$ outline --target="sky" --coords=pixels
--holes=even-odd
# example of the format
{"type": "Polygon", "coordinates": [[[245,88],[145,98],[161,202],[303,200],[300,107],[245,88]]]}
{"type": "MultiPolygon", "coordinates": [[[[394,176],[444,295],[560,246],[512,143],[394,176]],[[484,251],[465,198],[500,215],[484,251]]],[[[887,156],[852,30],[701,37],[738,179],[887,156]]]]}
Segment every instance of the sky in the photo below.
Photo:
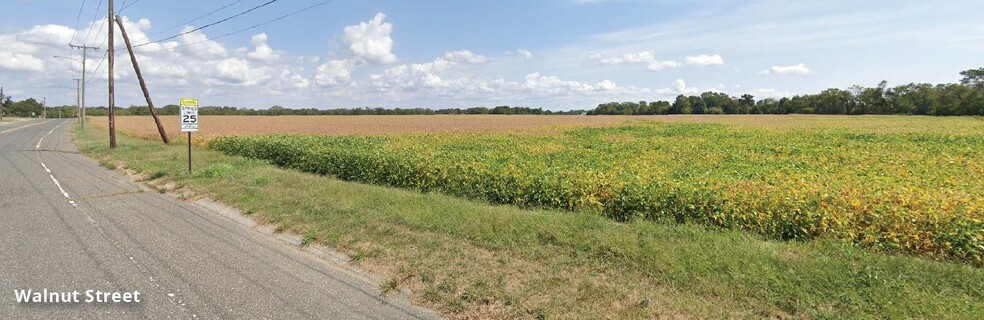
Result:
{"type": "MultiPolygon", "coordinates": [[[[984,25],[978,16],[984,9],[982,1],[759,1],[609,0],[466,1],[454,0],[337,0],[279,19],[324,0],[126,0],[115,0],[116,13],[121,16],[155,105],[176,104],[181,97],[198,98],[203,105],[267,108],[276,105],[292,108],[414,107],[443,108],[508,105],[560,110],[587,109],[609,101],[671,100],[678,94],[694,95],[706,91],[776,98],[856,85],[873,86],[884,79],[891,85],[910,83],[950,83],[959,81],[959,71],[984,67],[984,25]]],[[[107,106],[107,0],[4,0],[4,18],[0,20],[0,86],[16,100],[44,97],[49,105],[75,105],[75,78],[81,78],[81,51],[68,48],[70,43],[100,47],[87,55],[87,106],[107,106]]],[[[119,31],[115,34],[116,105],[146,105],[119,31]]]]}

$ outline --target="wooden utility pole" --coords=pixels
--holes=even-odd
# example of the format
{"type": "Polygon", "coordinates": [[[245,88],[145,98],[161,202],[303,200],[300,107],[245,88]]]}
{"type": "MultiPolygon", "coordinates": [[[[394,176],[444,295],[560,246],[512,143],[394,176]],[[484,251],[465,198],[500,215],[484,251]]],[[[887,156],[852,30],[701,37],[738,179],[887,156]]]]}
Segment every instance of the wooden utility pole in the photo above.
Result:
{"type": "Polygon", "coordinates": [[[77,84],[77,103],[76,105],[78,109],[77,112],[77,116],[80,122],[81,123],[83,119],[82,116],[81,92],[81,87],[82,79],[77,79],[77,78],[73,80],[75,80],[77,84]]]}
{"type": "Polygon", "coordinates": [[[107,15],[108,30],[108,95],[110,143],[110,149],[114,149],[117,148],[115,126],[115,107],[114,84],[114,25],[113,21],[114,15],[114,0],[108,0],[108,17],[107,15]]]}
{"type": "Polygon", "coordinates": [[[94,47],[82,45],[74,45],[70,44],[69,47],[82,50],[82,73],[80,103],[79,107],[80,109],[80,123],[82,128],[85,128],[86,116],[86,106],[85,91],[86,93],[85,85],[87,80],[86,73],[86,64],[87,50],[98,50],[98,47],[94,47]]]}
{"type": "Polygon", "coordinates": [[[169,144],[169,138],[159,118],[153,103],[144,79],[141,72],[129,39],[124,26],[120,17],[116,15],[115,19],[120,29],[121,34],[129,53],[129,55],[144,96],[148,105],[150,112],[154,119],[157,126],[157,128],[162,139],[165,144],[169,144]]]}

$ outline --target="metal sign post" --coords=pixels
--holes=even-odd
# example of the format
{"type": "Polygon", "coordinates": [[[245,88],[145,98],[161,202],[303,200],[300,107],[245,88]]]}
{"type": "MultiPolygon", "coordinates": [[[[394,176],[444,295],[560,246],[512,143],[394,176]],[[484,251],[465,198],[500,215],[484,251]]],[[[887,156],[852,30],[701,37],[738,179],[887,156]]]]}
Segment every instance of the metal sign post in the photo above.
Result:
{"type": "Polygon", "coordinates": [[[199,126],[198,117],[199,103],[197,99],[181,98],[179,103],[180,107],[180,116],[181,132],[188,132],[188,172],[192,173],[192,132],[198,132],[199,126]]]}

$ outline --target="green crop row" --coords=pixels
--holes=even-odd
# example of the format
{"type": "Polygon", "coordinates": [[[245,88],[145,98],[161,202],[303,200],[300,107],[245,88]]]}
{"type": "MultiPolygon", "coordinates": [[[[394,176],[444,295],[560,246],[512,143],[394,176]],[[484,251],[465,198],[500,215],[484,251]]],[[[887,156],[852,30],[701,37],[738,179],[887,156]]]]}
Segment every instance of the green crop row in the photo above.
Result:
{"type": "Polygon", "coordinates": [[[277,135],[254,137],[229,136],[211,140],[208,147],[231,154],[270,161],[278,165],[347,180],[483,199],[495,203],[580,210],[598,210],[616,220],[647,219],[745,230],[780,239],[836,238],[878,250],[913,253],[934,258],[963,260],[981,266],[984,260],[984,135],[957,135],[914,133],[865,133],[825,130],[783,132],[709,124],[634,123],[617,127],[571,129],[519,134],[416,134],[393,136],[323,136],[277,135]]]}

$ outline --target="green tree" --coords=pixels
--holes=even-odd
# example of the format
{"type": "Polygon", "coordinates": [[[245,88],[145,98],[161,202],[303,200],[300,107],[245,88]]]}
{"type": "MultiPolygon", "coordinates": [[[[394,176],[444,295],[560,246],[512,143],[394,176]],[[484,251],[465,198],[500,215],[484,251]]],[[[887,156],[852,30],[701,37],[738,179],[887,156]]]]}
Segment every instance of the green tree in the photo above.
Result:
{"type": "Polygon", "coordinates": [[[671,105],[670,114],[691,114],[691,104],[690,99],[685,96],[681,94],[677,96],[673,104],[671,105]]]}
{"type": "Polygon", "coordinates": [[[689,99],[691,103],[691,113],[696,114],[703,114],[707,113],[707,106],[703,98],[696,96],[690,96],[689,99]]]}
{"type": "Polygon", "coordinates": [[[739,108],[738,113],[745,114],[750,113],[751,109],[755,104],[754,96],[749,94],[743,94],[738,101],[739,108]]]}
{"type": "Polygon", "coordinates": [[[973,69],[962,71],[959,74],[963,77],[961,80],[961,84],[973,86],[979,89],[984,89],[984,68],[979,68],[977,69],[973,69]]]}

